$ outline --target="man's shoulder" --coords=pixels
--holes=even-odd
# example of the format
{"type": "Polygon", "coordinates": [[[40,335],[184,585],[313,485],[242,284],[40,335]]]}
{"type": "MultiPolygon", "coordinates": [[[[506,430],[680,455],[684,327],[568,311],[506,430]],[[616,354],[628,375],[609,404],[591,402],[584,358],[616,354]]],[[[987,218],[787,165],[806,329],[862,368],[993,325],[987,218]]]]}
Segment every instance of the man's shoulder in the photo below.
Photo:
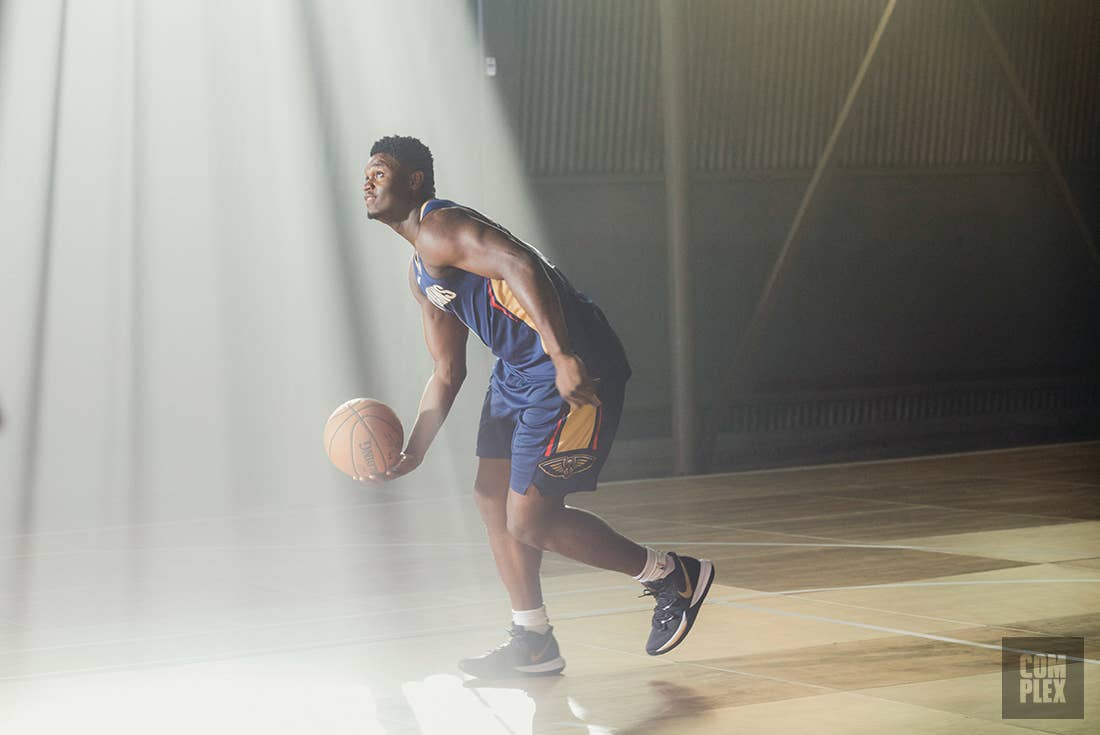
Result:
{"type": "Polygon", "coordinates": [[[471,219],[472,211],[456,202],[449,200],[432,198],[421,204],[420,221],[420,231],[430,235],[438,235],[458,226],[461,222],[471,219]]]}
{"type": "Polygon", "coordinates": [[[464,239],[482,226],[466,207],[455,206],[433,210],[422,218],[415,242],[416,250],[433,265],[449,265],[445,262],[432,262],[454,253],[455,249],[460,247],[464,239]]]}
{"type": "Polygon", "coordinates": [[[463,208],[463,206],[452,200],[432,197],[421,204],[421,208],[420,215],[422,220],[432,213],[437,211],[450,209],[463,208]]]}
{"type": "Polygon", "coordinates": [[[472,211],[459,205],[454,204],[446,207],[439,207],[425,211],[420,222],[420,230],[432,233],[437,233],[442,230],[446,230],[454,227],[460,223],[473,220],[472,211]]]}

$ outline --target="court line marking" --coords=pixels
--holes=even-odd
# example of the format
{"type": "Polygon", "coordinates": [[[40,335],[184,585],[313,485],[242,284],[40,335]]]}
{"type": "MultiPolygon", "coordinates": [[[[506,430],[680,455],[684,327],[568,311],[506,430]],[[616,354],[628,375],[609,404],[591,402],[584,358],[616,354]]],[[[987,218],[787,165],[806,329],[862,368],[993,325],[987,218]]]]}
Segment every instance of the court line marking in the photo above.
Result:
{"type": "MultiPolygon", "coordinates": [[[[484,624],[469,624],[423,629],[381,636],[360,636],[325,642],[273,647],[212,656],[187,656],[125,664],[118,664],[0,677],[0,681],[14,681],[111,671],[140,670],[166,666],[213,662],[352,645],[383,643],[435,634],[491,629],[496,626],[484,624]]],[[[1001,651],[1002,647],[943,636],[813,615],[780,610],[739,602],[708,601],[707,604],[739,608],[848,626],[992,650],[1001,651]]],[[[641,612],[649,610],[648,605],[593,610],[555,616],[560,619],[574,620],[630,612],[641,612]]],[[[1100,664],[1098,660],[1069,657],[1070,660],[1093,664],[1100,664]]],[[[1037,654],[1042,652],[1024,650],[1008,649],[1016,652],[1037,654]]],[[[1008,583],[1014,580],[996,580],[1008,583]]]]}
{"type": "MultiPolygon", "coordinates": [[[[20,556],[0,557],[0,561],[28,558],[41,558],[78,555],[93,553],[122,553],[140,551],[152,552],[207,551],[221,550],[228,551],[259,550],[330,550],[364,548],[436,548],[478,548],[486,546],[485,541],[471,542],[370,542],[347,544],[255,545],[242,546],[128,547],[113,549],[90,549],[68,550],[20,556]]],[[[645,541],[646,545],[667,547],[698,546],[844,548],[899,550],[908,550],[989,558],[976,551],[966,551],[940,547],[927,547],[911,545],[818,542],[732,542],[710,541],[702,542],[680,541],[645,541]]],[[[49,592],[61,589],[72,589],[71,585],[39,588],[38,592],[49,592]]],[[[285,593],[300,595],[305,593],[290,589],[278,589],[285,593]]],[[[829,591],[834,588],[823,588],[819,591],[829,591]]],[[[7,595],[0,594],[0,599],[4,599],[7,595]]],[[[83,587],[93,586],[91,582],[83,587]]]]}
{"type": "MultiPolygon", "coordinates": [[[[355,544],[299,545],[205,546],[183,547],[144,547],[113,549],[88,549],[51,552],[25,557],[0,557],[0,561],[20,558],[51,557],[91,553],[119,553],[135,551],[200,551],[223,550],[233,551],[246,550],[306,550],[395,547],[402,548],[416,547],[473,548],[485,546],[484,541],[472,542],[368,542],[355,544]]],[[[815,542],[729,542],[647,541],[646,545],[663,546],[733,546],[853,548],[894,550],[908,550],[976,556],[981,556],[979,552],[964,552],[947,548],[889,544],[870,544],[815,542]]],[[[855,589],[859,587],[821,588],[760,594],[737,599],[753,599],[767,596],[847,589],[855,589]]],[[[256,587],[299,596],[307,594],[294,589],[276,588],[268,585],[251,585],[256,587]]],[[[37,590],[46,593],[63,589],[72,589],[71,584],[37,590]]],[[[601,589],[629,588],[627,585],[615,585],[601,589]]],[[[22,629],[27,626],[8,620],[11,625],[22,629]]],[[[928,586],[934,583],[901,583],[911,586],[923,584],[928,586]]],[[[876,586],[866,586],[862,588],[872,589],[876,586]]],[[[1076,580],[1063,580],[1071,583],[1076,580]]],[[[82,587],[94,586],[89,584],[82,587]]]]}
{"type": "MultiPolygon", "coordinates": [[[[1055,584],[1067,582],[1083,582],[1100,583],[1100,579],[1074,580],[980,580],[949,582],[904,582],[885,584],[875,584],[821,588],[810,590],[786,590],[754,593],[740,596],[729,597],[725,600],[707,600],[705,604],[732,606],[745,606],[782,614],[788,614],[775,608],[736,602],[742,600],[763,600],[772,597],[783,597],[810,592],[832,592],[850,590],[885,588],[901,588],[901,586],[931,586],[939,584],[956,584],[960,585],[980,583],[995,584],[1055,584]]],[[[607,607],[602,610],[594,610],[554,615],[554,619],[575,619],[634,612],[645,612],[651,609],[647,606],[634,605],[627,607],[607,607]]],[[[874,626],[868,623],[849,623],[833,618],[821,617],[824,621],[868,627],[875,629],[893,630],[893,628],[874,626]]],[[[930,618],[952,623],[982,627],[1009,627],[1007,626],[993,626],[987,623],[972,623],[968,621],[954,621],[948,618],[930,618]]],[[[875,611],[898,615],[923,616],[894,611],[875,611]]],[[[863,610],[875,610],[875,608],[852,605],[863,610]]],[[[805,602],[826,602],[824,601],[808,600],[805,602]]],[[[926,634],[911,632],[915,635],[922,636],[926,634]]],[[[1086,658],[1091,663],[1100,663],[1086,658]]]]}
{"type": "MultiPolygon", "coordinates": [[[[806,592],[825,591],[841,591],[861,588],[860,586],[826,588],[815,590],[798,590],[754,593],[746,595],[708,599],[707,603],[716,603],[755,600],[778,599],[788,597],[809,603],[831,605],[900,617],[909,617],[971,627],[1019,631],[1036,636],[1046,635],[1040,631],[1008,625],[997,625],[979,621],[954,619],[875,607],[820,598],[798,598],[793,596],[806,592]]],[[[987,580],[953,581],[952,584],[966,585],[978,582],[1009,583],[1019,582],[1034,583],[1047,583],[1093,581],[1100,582],[1100,580],[987,580]]],[[[918,583],[893,583],[893,586],[918,586],[918,583]]],[[[864,590],[875,586],[863,586],[864,590]]]]}
{"type": "MultiPolygon", "coordinates": [[[[834,490],[816,491],[795,490],[785,491],[783,495],[795,495],[811,493],[815,499],[829,499],[861,502],[891,506],[883,508],[868,508],[761,521],[739,521],[736,527],[744,530],[779,533],[790,533],[782,530],[769,532],[768,525],[798,521],[851,518],[871,513],[910,508],[918,508],[955,513],[975,513],[985,515],[1008,516],[1045,521],[1044,526],[1089,522],[1093,520],[1064,516],[1016,512],[1001,510],[986,510],[931,503],[919,503],[863,497],[847,494],[854,488],[861,489],[874,488],[880,483],[858,483],[834,490]]],[[[632,507],[636,511],[659,510],[663,507],[675,505],[675,501],[661,500],[648,500],[632,507]]],[[[620,518],[655,521],[661,518],[655,511],[654,516],[630,516],[619,514],[620,518]]],[[[960,479],[972,479],[1001,481],[1009,478],[992,478],[974,475],[970,476],[960,476],[960,479]]],[[[717,527],[691,521],[677,521],[677,523],[702,527],[717,527]]],[[[1079,483],[1063,483],[1078,488],[1092,488],[1097,486],[1079,483]]],[[[716,498],[708,498],[699,501],[702,506],[716,498]]],[[[615,510],[600,512],[615,515],[615,510]]],[[[734,494],[725,499],[737,498],[734,494]]],[[[749,499],[768,496],[753,496],[749,499]]],[[[904,483],[893,483],[904,487],[904,483]]]]}
{"type": "MultiPolygon", "coordinates": [[[[0,561],[83,555],[87,553],[117,553],[143,551],[213,551],[294,550],[309,551],[351,549],[396,548],[488,548],[488,542],[483,540],[473,541],[366,541],[347,544],[275,544],[168,546],[139,546],[133,547],[64,549],[0,557],[0,561]]],[[[829,547],[855,549],[897,549],[909,551],[928,551],[936,553],[951,553],[958,556],[981,556],[971,551],[947,547],[915,546],[896,544],[842,544],[828,541],[642,541],[647,546],[679,547],[684,546],[726,546],[829,547]]],[[[794,534],[782,534],[786,536],[799,536],[794,534]]],[[[802,538],[816,538],[810,535],[802,538]]]]}
{"type": "Polygon", "coordinates": [[[621,519],[651,523],[662,522],[666,524],[674,524],[688,526],[697,529],[723,531],[730,535],[735,535],[740,532],[820,540],[828,542],[836,542],[836,537],[825,536],[781,530],[774,530],[744,527],[740,524],[736,525],[725,525],[711,524],[695,521],[669,521],[659,517],[649,517],[630,515],[613,510],[601,510],[597,513],[606,520],[613,520],[621,519]]]}
{"type": "Polygon", "coordinates": [[[826,547],[849,548],[923,551],[941,553],[959,553],[959,551],[945,547],[931,547],[911,545],[854,543],[818,542],[736,542],[714,541],[652,541],[645,544],[672,548],[682,546],[732,546],[795,547],[826,547]]]}
{"type": "MultiPolygon", "coordinates": [[[[1014,584],[1041,584],[1088,583],[1095,584],[1100,583],[1100,579],[1088,578],[1058,578],[1054,579],[1017,579],[995,580],[962,580],[905,582],[814,588],[772,592],[766,594],[773,595],[798,595],[824,592],[877,589],[931,587],[949,586],[991,585],[1014,584]]],[[[735,599],[752,599],[748,597],[735,599]]]]}
{"type": "MultiPolygon", "coordinates": [[[[998,625],[994,626],[980,621],[956,619],[888,609],[843,602],[821,598],[801,598],[800,601],[816,604],[828,605],[883,614],[896,617],[906,617],[977,628],[988,628],[995,627],[1000,629],[1020,631],[1029,635],[1042,636],[1043,632],[1009,625],[998,625]]],[[[761,597],[751,599],[767,599],[770,595],[762,595],[761,597]]],[[[726,598],[732,601],[746,598],[726,598]]]]}
{"type": "MultiPolygon", "coordinates": [[[[767,527],[779,524],[819,520],[859,519],[872,514],[898,513],[908,509],[918,508],[954,514],[964,517],[975,514],[985,518],[998,516],[1043,521],[1042,526],[1062,525],[1092,521],[1085,519],[1029,513],[1021,513],[973,509],[923,503],[907,503],[900,501],[877,500],[871,501],[862,498],[840,495],[822,494],[814,497],[821,500],[842,500],[874,503],[891,507],[868,508],[761,520],[736,520],[736,527],[751,531],[787,533],[783,528],[772,531],[767,527]]],[[[632,507],[632,512],[652,510],[653,516],[619,516],[654,522],[663,520],[659,511],[664,507],[676,507],[677,503],[672,501],[658,503],[642,504],[632,507]]],[[[705,525],[692,521],[674,521],[686,525],[705,525]]],[[[615,510],[599,512],[614,516],[615,510]]],[[[698,504],[705,507],[708,500],[701,500],[698,504]]],[[[723,499],[739,499],[731,496],[723,499]]],[[[1033,528],[1037,526],[1023,526],[1023,528],[1033,528]]],[[[725,529],[730,526],[718,526],[725,529]]],[[[976,530],[967,533],[980,532],[976,530]]]]}
{"type": "Polygon", "coordinates": [[[609,485],[676,481],[723,477],[734,477],[744,475],[756,475],[772,473],[786,473],[807,470],[816,470],[930,461],[942,459],[1022,452],[1031,452],[1063,447],[1100,446],[1100,440],[1084,440],[1075,442],[1058,442],[1020,447],[1009,447],[998,449],[925,455],[914,457],[900,457],[875,460],[868,460],[774,468],[767,468],[724,473],[688,475],[665,478],[646,478],[638,480],[628,480],[608,481],[600,485],[609,485]]]}
{"type": "MultiPolygon", "coordinates": [[[[850,542],[839,542],[827,541],[819,543],[797,542],[734,542],[712,541],[646,541],[644,545],[661,546],[672,548],[679,546],[789,546],[885,549],[911,550],[1013,562],[1021,566],[1070,563],[1076,561],[1100,558],[1091,556],[1045,561],[1022,561],[1018,559],[1008,559],[980,549],[964,549],[949,547],[923,546],[898,544],[873,544],[850,542]]],[[[800,536],[806,538],[820,538],[812,536],[782,532],[767,532],[746,528],[745,531],[752,533],[773,533],[777,535],[800,536]]],[[[1036,526],[1025,530],[1031,530],[1049,526],[1036,526]]],[[[1051,526],[1060,527],[1067,524],[1048,524],[1051,526]]],[[[1005,530],[1024,530],[1026,529],[1001,529],[1005,530]]],[[[1095,521],[1085,521],[1091,523],[1095,521]]]]}
{"type": "MultiPolygon", "coordinates": [[[[158,546],[68,549],[20,555],[0,556],[0,561],[104,553],[208,551],[292,550],[311,551],[365,548],[488,548],[487,541],[476,541],[420,542],[360,542],[341,544],[264,544],[230,545],[158,546]]],[[[687,546],[731,546],[822,547],[911,550],[973,556],[974,552],[941,547],[930,547],[909,545],[824,542],[790,542],[644,541],[645,545],[672,547],[687,546]]]]}
{"type": "MultiPolygon", "coordinates": [[[[746,595],[729,598],[725,601],[711,600],[716,604],[731,604],[735,601],[789,596],[822,592],[869,589],[1000,584],[1100,583],[1100,579],[1076,579],[958,580],[931,582],[905,582],[775,591],[761,591],[746,595]]],[[[942,548],[901,545],[771,542],[648,542],[657,545],[696,546],[766,546],[869,548],[951,552],[942,548]]],[[[146,637],[84,642],[17,650],[26,652],[187,637],[258,629],[254,627],[237,627],[146,637]]],[[[259,629],[297,625],[328,621],[367,618],[381,613],[372,612],[277,622],[263,625],[259,629]]],[[[545,593],[547,597],[557,597],[586,592],[631,589],[635,585],[623,584],[582,588],[545,593]]],[[[310,546],[258,546],[253,547],[155,547],[151,549],[141,548],[136,550],[203,550],[211,548],[234,550],[248,548],[317,548],[310,546]]],[[[637,606],[594,611],[593,616],[649,609],[637,606]]],[[[483,542],[456,542],[452,543],[424,544],[428,546],[482,546],[483,542]]],[[[409,607],[403,611],[419,611],[454,607],[452,602],[446,605],[409,607]]],[[[337,548],[385,546],[390,544],[325,545],[318,548],[337,548]]],[[[256,585],[251,585],[294,595],[302,595],[306,593],[288,589],[278,589],[256,585]]],[[[928,618],[986,627],[986,624],[937,618],[928,618]]],[[[104,552],[132,551],[135,549],[95,549],[104,552]]],[[[557,617],[571,619],[588,615],[570,614],[557,617]]],[[[880,612],[904,615],[912,615],[904,612],[884,610],[880,612]]],[[[18,628],[27,627],[13,621],[6,621],[18,628]]],[[[81,552],[54,552],[58,554],[82,553],[81,552]]],[[[420,545],[398,543],[394,546],[420,545]]],[[[383,612],[388,615],[396,611],[392,609],[383,612]]],[[[852,606],[863,609],[874,609],[860,606],[852,606]]],[[[60,629],[73,629],[69,626],[60,629]]],[[[464,598],[451,596],[460,600],[464,598]]]]}
{"type": "MultiPolygon", "coordinates": [[[[895,634],[997,651],[1008,651],[1016,653],[1038,654],[1042,656],[1043,652],[1026,649],[1005,648],[1000,646],[933,634],[839,619],[766,607],[739,602],[733,602],[713,601],[711,604],[770,613],[783,616],[799,618],[895,634]]],[[[1095,665],[1100,665],[1100,660],[1067,656],[1067,660],[1095,665]]]]}
{"type": "MultiPolygon", "coordinates": [[[[398,613],[453,609],[455,605],[453,601],[444,605],[426,605],[302,619],[251,625],[242,625],[168,634],[78,642],[18,649],[7,649],[9,653],[33,652],[175,639],[229,633],[254,631],[345,620],[367,619],[383,615],[388,616],[398,613]]],[[[733,605],[742,603],[738,601],[786,597],[808,593],[865,589],[990,584],[1100,583],[1100,579],[1027,579],[1023,580],[981,580],[932,582],[893,583],[777,591],[762,591],[740,596],[707,600],[710,604],[733,605]]],[[[555,615],[555,619],[578,619],[630,612],[644,612],[651,608],[647,605],[624,606],[555,615]]],[[[975,621],[963,621],[841,603],[836,604],[888,614],[915,617],[977,627],[1011,628],[1011,626],[995,626],[975,621]]],[[[543,593],[549,598],[622,589],[634,589],[635,585],[622,584],[579,588],[543,593]]],[[[463,601],[458,604],[478,604],[478,601],[463,601]]],[[[72,630],[71,626],[54,630],[72,630]]],[[[809,600],[813,602],[831,602],[826,600],[809,600]]],[[[11,622],[15,627],[24,627],[17,623],[11,622]]]]}
{"type": "MultiPolygon", "coordinates": [[[[838,543],[837,537],[794,532],[789,530],[761,528],[754,528],[744,524],[730,525],[707,524],[695,521],[672,521],[678,525],[684,525],[699,529],[724,531],[732,535],[743,533],[819,540],[825,543],[838,543]]],[[[1004,561],[1016,561],[994,556],[990,557],[971,550],[958,550],[945,547],[912,547],[918,550],[927,550],[964,556],[988,558],[1004,561]]],[[[628,515],[612,510],[599,512],[606,519],[622,519],[652,523],[662,520],[659,518],[628,515]]],[[[646,541],[645,544],[720,545],[724,543],[749,543],[746,542],[652,542],[646,541]]],[[[869,544],[852,541],[843,541],[843,543],[871,548],[890,548],[885,544],[869,544]]],[[[1012,530],[1044,528],[1050,526],[1064,526],[1066,523],[1046,524],[997,530],[1012,530]]],[[[1089,519],[1074,522],[1094,522],[1089,519]]],[[[967,533],[976,533],[981,531],[972,531],[967,533]]],[[[1025,565],[1030,562],[1018,562],[1025,565]]]]}
{"type": "MultiPolygon", "coordinates": [[[[1062,521],[1057,524],[1051,523],[1045,525],[1062,525],[1070,523],[1094,522],[1095,519],[1053,515],[1037,513],[1025,513],[1001,510],[969,508],[942,504],[899,501],[895,500],[877,500],[873,502],[909,508],[921,508],[945,511],[979,513],[986,516],[1011,516],[1047,520],[1062,521]]],[[[856,496],[846,495],[841,492],[815,496],[818,499],[849,500],[867,500],[856,496]]],[[[916,492],[921,489],[908,486],[916,492]]],[[[1016,530],[1010,528],[998,530],[1016,530]]]]}
{"type": "MultiPolygon", "coordinates": [[[[858,541],[839,539],[835,536],[823,536],[780,529],[756,528],[743,524],[731,525],[718,525],[692,521],[672,521],[671,523],[687,526],[697,529],[723,531],[732,536],[740,533],[810,539],[827,543],[841,542],[853,545],[861,545],[858,541]]],[[[944,553],[950,553],[961,556],[986,558],[1004,561],[1013,561],[1023,564],[1032,564],[1037,562],[1021,562],[966,549],[951,549],[947,547],[912,547],[919,550],[929,550],[944,553]]],[[[599,512],[603,517],[613,521],[620,519],[652,523],[659,521],[659,518],[628,515],[613,510],[599,512]]],[[[1095,520],[1081,519],[1067,523],[1046,523],[1038,525],[1017,527],[997,530],[1031,530],[1049,527],[1061,527],[1077,523],[1095,523],[1095,520]]],[[[644,541],[648,545],[666,544],[703,545],[719,545],[732,542],[656,542],[644,541]]],[[[862,543],[870,548],[880,547],[886,548],[891,545],[862,543]]],[[[971,531],[965,533],[978,533],[982,531],[971,531]]],[[[1060,563],[1063,559],[1056,562],[1042,562],[1045,563],[1060,563]]]]}
{"type": "MultiPolygon", "coordinates": [[[[309,506],[265,512],[151,521],[135,524],[123,524],[85,528],[0,535],[0,542],[15,539],[113,531],[181,524],[268,518],[307,512],[343,511],[352,509],[416,504],[470,498],[470,492],[463,492],[416,498],[384,500],[380,502],[309,506]]],[[[845,468],[873,465],[931,461],[941,459],[1019,452],[1030,452],[1060,447],[1100,446],[1100,442],[1093,440],[1077,441],[968,452],[963,452],[851,462],[762,469],[723,473],[608,481],[600,483],[601,487],[685,481],[845,468]]],[[[982,479],[1007,480],[1020,478],[999,478],[985,474],[969,476],[982,479]]],[[[1095,484],[1074,482],[1070,484],[1093,488],[1095,484]]],[[[863,486],[868,483],[848,483],[863,486]]],[[[811,490],[798,490],[797,492],[811,492],[811,490]]]]}

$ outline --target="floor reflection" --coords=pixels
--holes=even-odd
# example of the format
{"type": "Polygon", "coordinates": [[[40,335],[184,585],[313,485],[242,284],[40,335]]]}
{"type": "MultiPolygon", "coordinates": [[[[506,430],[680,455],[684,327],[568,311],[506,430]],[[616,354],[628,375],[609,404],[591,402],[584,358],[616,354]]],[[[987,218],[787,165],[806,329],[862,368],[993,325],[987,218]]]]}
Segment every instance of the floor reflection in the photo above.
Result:
{"type": "Polygon", "coordinates": [[[454,735],[458,733],[547,735],[582,732],[592,735],[641,735],[677,730],[673,725],[691,725],[691,732],[704,731],[703,724],[714,703],[695,688],[661,678],[651,668],[644,671],[595,676],[558,676],[485,681],[468,679],[453,675],[434,675],[402,685],[405,701],[415,718],[420,735],[454,735]]]}

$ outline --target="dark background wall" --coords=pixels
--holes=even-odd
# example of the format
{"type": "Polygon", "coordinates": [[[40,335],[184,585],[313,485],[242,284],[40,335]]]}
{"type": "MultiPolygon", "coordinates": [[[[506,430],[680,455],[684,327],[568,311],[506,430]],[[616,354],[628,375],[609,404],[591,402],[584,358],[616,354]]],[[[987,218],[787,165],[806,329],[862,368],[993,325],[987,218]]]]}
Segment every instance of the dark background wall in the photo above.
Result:
{"type": "MultiPolygon", "coordinates": [[[[953,450],[1100,434],[1100,275],[968,1],[900,0],[838,146],[835,167],[812,204],[806,229],[751,361],[751,377],[729,404],[715,467],[736,467],[953,450]]],[[[658,14],[654,0],[485,0],[486,53],[497,58],[498,75],[490,80],[511,113],[554,257],[578,285],[601,301],[622,335],[636,367],[616,468],[619,476],[667,471],[670,457],[667,261],[658,14]]],[[[702,410],[713,410],[720,384],[885,6],[883,0],[688,0],[688,92],[693,163],[691,234],[695,282],[697,369],[702,410]]],[[[1053,0],[999,0],[985,4],[1092,233],[1100,226],[1096,192],[1100,183],[1100,4],[1053,0]]]]}

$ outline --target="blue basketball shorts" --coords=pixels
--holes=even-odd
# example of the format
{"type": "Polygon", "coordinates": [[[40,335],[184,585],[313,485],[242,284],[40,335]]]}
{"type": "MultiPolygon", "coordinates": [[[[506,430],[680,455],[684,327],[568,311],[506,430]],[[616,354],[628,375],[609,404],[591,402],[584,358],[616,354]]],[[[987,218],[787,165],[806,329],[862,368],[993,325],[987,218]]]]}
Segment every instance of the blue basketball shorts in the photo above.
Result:
{"type": "Polygon", "coordinates": [[[562,496],[574,492],[595,490],[600,472],[610,452],[620,420],[624,401],[626,378],[604,378],[597,381],[597,393],[602,405],[573,408],[562,399],[553,380],[530,381],[501,370],[494,370],[483,405],[477,442],[477,457],[511,460],[510,488],[523,495],[532,484],[545,496],[562,496]]]}

